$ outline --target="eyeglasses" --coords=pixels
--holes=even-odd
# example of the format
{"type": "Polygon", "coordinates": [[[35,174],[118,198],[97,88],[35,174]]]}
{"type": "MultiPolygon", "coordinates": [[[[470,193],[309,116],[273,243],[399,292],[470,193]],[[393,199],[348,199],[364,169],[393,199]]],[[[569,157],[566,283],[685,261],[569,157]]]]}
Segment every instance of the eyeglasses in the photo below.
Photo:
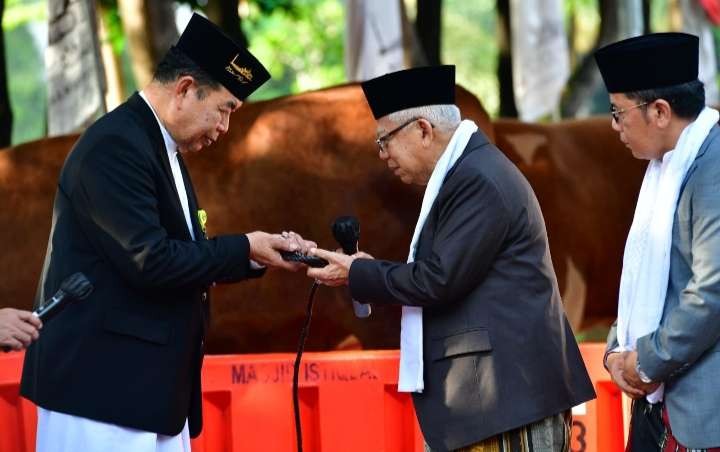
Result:
{"type": "MultiPolygon", "coordinates": [[[[387,143],[392,137],[395,134],[407,126],[416,121],[420,119],[425,119],[420,117],[415,117],[397,127],[384,135],[376,139],[375,141],[379,148],[379,152],[386,152],[385,147],[387,143]]],[[[431,127],[435,128],[434,126],[431,122],[431,127]]]]}
{"type": "Polygon", "coordinates": [[[610,113],[615,122],[618,123],[620,122],[621,116],[623,114],[630,110],[644,106],[649,104],[651,102],[644,102],[639,104],[638,104],[627,107],[623,109],[618,110],[614,105],[611,104],[610,113]]]}

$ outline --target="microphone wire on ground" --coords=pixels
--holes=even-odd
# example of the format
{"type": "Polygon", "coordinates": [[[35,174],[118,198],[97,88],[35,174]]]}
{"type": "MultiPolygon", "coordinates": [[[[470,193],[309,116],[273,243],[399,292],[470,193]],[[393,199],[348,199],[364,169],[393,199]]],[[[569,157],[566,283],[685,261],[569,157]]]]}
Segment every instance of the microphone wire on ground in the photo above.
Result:
{"type": "Polygon", "coordinates": [[[309,294],[306,312],[306,318],[300,334],[296,356],[294,364],[292,393],[293,391],[293,404],[296,434],[297,448],[297,452],[303,452],[302,439],[302,433],[300,412],[298,388],[299,372],[301,360],[309,330],[312,317],[312,313],[314,302],[314,295],[319,285],[317,281],[314,281],[309,294]]]}

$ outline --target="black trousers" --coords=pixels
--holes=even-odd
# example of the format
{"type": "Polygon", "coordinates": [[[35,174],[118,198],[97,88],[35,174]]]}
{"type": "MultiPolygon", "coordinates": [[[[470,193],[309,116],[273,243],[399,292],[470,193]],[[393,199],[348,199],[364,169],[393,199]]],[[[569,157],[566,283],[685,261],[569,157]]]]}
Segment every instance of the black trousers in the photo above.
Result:
{"type": "Polygon", "coordinates": [[[662,418],[663,402],[652,404],[644,398],[634,400],[632,405],[629,437],[626,452],[660,452],[666,430],[662,418]]]}

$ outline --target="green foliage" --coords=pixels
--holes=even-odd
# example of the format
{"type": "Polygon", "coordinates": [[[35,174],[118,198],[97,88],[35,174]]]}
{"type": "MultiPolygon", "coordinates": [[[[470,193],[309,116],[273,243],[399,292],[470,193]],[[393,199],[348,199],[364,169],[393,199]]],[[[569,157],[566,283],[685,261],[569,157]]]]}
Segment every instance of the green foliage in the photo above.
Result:
{"type": "Polygon", "coordinates": [[[654,32],[663,32],[672,31],[669,16],[669,7],[668,0],[651,0],[651,16],[650,20],[651,24],[651,30],[654,32]]]}
{"type": "Polygon", "coordinates": [[[609,333],[609,327],[600,325],[598,325],[583,330],[575,334],[576,342],[605,342],[609,333]]]}
{"type": "MultiPolygon", "coordinates": [[[[444,0],[441,39],[443,64],[456,64],[456,77],[458,82],[477,96],[491,115],[496,117],[499,107],[499,85],[496,74],[498,53],[496,4],[496,0],[478,0],[471,2],[463,0],[444,0]]],[[[565,0],[565,11],[569,25],[570,13],[574,12],[575,16],[577,47],[576,51],[583,53],[589,51],[594,42],[599,22],[598,0],[565,0]]]]}
{"type": "Polygon", "coordinates": [[[569,36],[573,41],[570,46],[571,54],[571,63],[579,63],[584,55],[593,49],[598,35],[600,22],[600,14],[598,0],[566,0],[565,5],[565,15],[566,29],[570,30],[571,24],[574,29],[573,36],[569,36]]]}
{"type": "Polygon", "coordinates": [[[5,29],[6,53],[10,99],[13,112],[13,120],[12,143],[16,144],[39,138],[45,135],[46,129],[46,92],[44,76],[44,61],[35,46],[26,24],[9,29],[5,29]]]}
{"type": "Polygon", "coordinates": [[[47,5],[46,0],[5,0],[5,9],[2,22],[3,29],[9,30],[33,21],[47,21],[47,5]]]}
{"type": "Polygon", "coordinates": [[[498,50],[496,36],[495,0],[478,0],[471,2],[464,0],[444,0],[441,35],[441,59],[443,64],[456,64],[456,81],[476,95],[491,114],[496,114],[499,108],[499,89],[496,74],[498,50]]]}
{"type": "MultiPolygon", "coordinates": [[[[267,15],[279,10],[285,11],[286,13],[295,14],[296,0],[249,0],[259,11],[262,15],[267,15]]],[[[208,4],[208,0],[176,0],[176,3],[184,4],[188,5],[195,10],[204,10],[208,4]]],[[[116,0],[101,0],[107,2],[116,2],[116,0]]],[[[305,0],[298,0],[301,2],[305,0]]]]}
{"type": "MultiPolygon", "coordinates": [[[[345,9],[343,0],[247,0],[242,3],[242,28],[250,43],[250,49],[268,68],[273,78],[252,96],[253,100],[267,99],[343,83],[346,79],[344,69],[344,47],[345,9]]],[[[497,0],[444,0],[441,37],[441,58],[444,63],[457,65],[457,81],[478,96],[491,114],[495,115],[499,106],[498,84],[496,72],[498,50],[495,7],[497,0]]],[[[15,116],[13,142],[17,143],[42,136],[45,130],[45,95],[44,64],[25,26],[30,23],[47,20],[47,0],[6,0],[3,26],[5,30],[11,100],[15,116]]],[[[594,43],[599,23],[598,0],[565,0],[566,23],[575,29],[572,60],[575,65],[594,43]]],[[[109,40],[115,52],[121,56],[126,93],[133,92],[135,86],[116,0],[96,0],[108,28],[109,40]]],[[[652,27],[655,32],[669,28],[667,0],[652,0],[652,27]]],[[[206,9],[208,0],[176,0],[200,10],[206,9]]],[[[404,0],[411,15],[415,7],[415,0],[404,0]]]]}
{"type": "Polygon", "coordinates": [[[254,2],[261,14],[266,15],[274,13],[276,11],[283,11],[297,18],[300,12],[297,6],[298,2],[291,0],[254,0],[254,2]]]}
{"type": "Polygon", "coordinates": [[[6,64],[11,107],[13,112],[12,144],[16,144],[42,137],[46,134],[46,96],[44,60],[36,47],[35,42],[29,30],[33,23],[47,22],[47,7],[46,0],[5,0],[5,8],[2,20],[2,26],[4,31],[6,64]]]}
{"type": "Polygon", "coordinates": [[[105,0],[99,3],[102,5],[101,9],[102,19],[107,27],[107,38],[115,54],[121,55],[126,46],[126,42],[122,26],[122,21],[118,11],[117,6],[114,1],[105,0]]]}
{"type": "Polygon", "coordinates": [[[266,99],[342,83],[345,81],[343,54],[344,9],[342,3],[336,0],[305,0],[292,2],[280,0],[265,0],[251,3],[249,16],[243,19],[243,28],[250,41],[250,49],[267,67],[273,78],[252,96],[253,100],[266,99]],[[272,12],[265,14],[264,9],[272,12]]]}
{"type": "Polygon", "coordinates": [[[123,88],[123,92],[126,96],[138,89],[137,88],[132,68],[132,62],[128,51],[127,42],[125,38],[121,17],[118,9],[117,0],[95,0],[98,6],[98,10],[106,29],[107,36],[101,44],[109,43],[115,55],[119,56],[120,62],[120,67],[122,79],[124,83],[123,88]]]}

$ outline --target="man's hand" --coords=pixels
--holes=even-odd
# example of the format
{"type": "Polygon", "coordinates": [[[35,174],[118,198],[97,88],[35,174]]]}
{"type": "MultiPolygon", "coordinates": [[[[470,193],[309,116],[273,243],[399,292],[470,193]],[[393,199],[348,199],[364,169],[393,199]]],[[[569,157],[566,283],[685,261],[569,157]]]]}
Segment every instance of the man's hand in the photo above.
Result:
{"type": "Polygon", "coordinates": [[[304,267],[304,264],[284,261],[278,251],[288,251],[292,252],[297,251],[304,252],[316,246],[315,242],[309,241],[305,241],[300,235],[293,232],[278,234],[271,234],[261,231],[257,231],[246,234],[250,245],[250,258],[259,264],[271,267],[279,267],[291,271],[295,271],[304,267]]]}
{"type": "Polygon", "coordinates": [[[296,244],[297,248],[296,250],[303,254],[307,254],[311,248],[317,247],[317,245],[314,241],[305,240],[298,234],[292,231],[284,231],[281,233],[281,237],[292,244],[296,244]]]}
{"type": "Polygon", "coordinates": [[[630,352],[624,353],[623,368],[623,376],[626,382],[633,387],[642,391],[648,394],[654,392],[660,384],[659,382],[644,383],[641,379],[637,371],[637,351],[632,351],[630,352]]]}
{"type": "Polygon", "coordinates": [[[624,352],[620,353],[610,353],[607,358],[607,365],[613,382],[625,393],[630,397],[634,399],[637,399],[645,396],[645,391],[637,388],[630,384],[626,379],[624,373],[624,368],[625,358],[628,352],[624,352]]]}
{"type": "Polygon", "coordinates": [[[4,308],[0,310],[0,348],[5,349],[20,350],[29,346],[32,341],[36,340],[39,336],[39,331],[42,327],[42,323],[39,318],[28,311],[24,311],[11,308],[4,308]]]}
{"type": "Polygon", "coordinates": [[[368,254],[363,252],[359,252],[352,255],[346,255],[339,252],[333,252],[322,249],[314,248],[310,250],[310,254],[325,259],[330,263],[326,266],[321,268],[308,268],[307,275],[324,285],[335,287],[348,284],[348,278],[350,267],[355,259],[360,258],[374,259],[368,254]]]}

